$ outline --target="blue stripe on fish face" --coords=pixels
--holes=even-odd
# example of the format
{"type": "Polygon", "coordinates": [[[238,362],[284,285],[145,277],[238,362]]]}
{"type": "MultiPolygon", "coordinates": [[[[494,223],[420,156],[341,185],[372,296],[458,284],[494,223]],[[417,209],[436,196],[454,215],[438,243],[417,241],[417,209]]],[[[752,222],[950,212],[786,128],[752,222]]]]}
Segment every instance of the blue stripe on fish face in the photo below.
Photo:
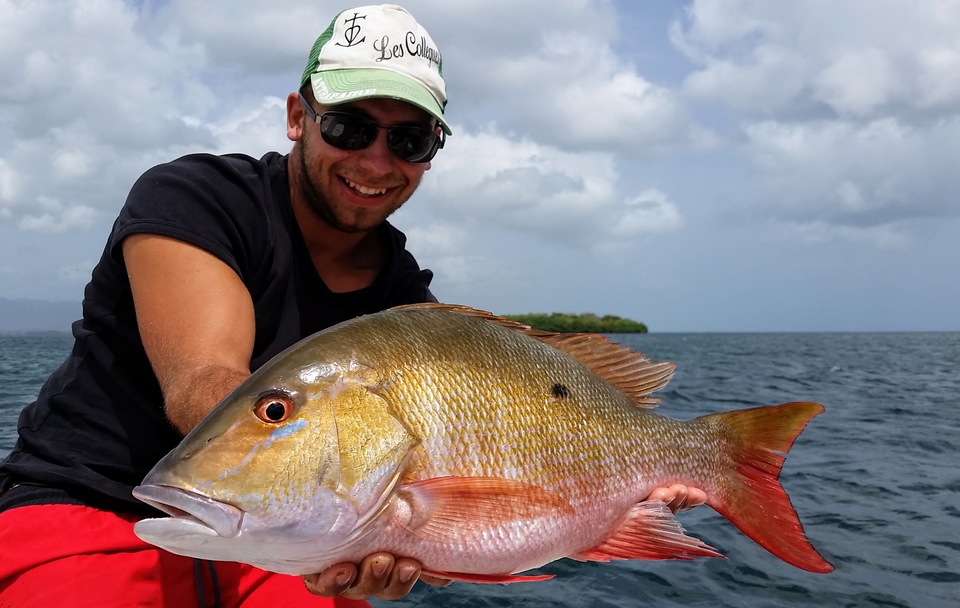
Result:
{"type": "Polygon", "coordinates": [[[230,469],[224,470],[218,479],[225,479],[236,474],[245,467],[261,447],[268,448],[272,446],[274,442],[290,437],[302,430],[306,428],[308,424],[307,420],[301,419],[279,427],[272,431],[268,438],[262,442],[253,444],[249,452],[238,465],[230,469]]]}
{"type": "Polygon", "coordinates": [[[263,447],[270,447],[275,441],[289,437],[306,428],[308,423],[306,419],[302,419],[280,426],[272,432],[267,440],[263,443],[263,447]]]}

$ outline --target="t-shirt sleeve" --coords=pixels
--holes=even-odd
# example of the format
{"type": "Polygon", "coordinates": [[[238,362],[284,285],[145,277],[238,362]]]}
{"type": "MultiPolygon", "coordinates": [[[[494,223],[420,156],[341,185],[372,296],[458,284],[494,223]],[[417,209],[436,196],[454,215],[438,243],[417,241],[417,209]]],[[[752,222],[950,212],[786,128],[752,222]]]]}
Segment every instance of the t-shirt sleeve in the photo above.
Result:
{"type": "Polygon", "coordinates": [[[385,300],[379,304],[382,309],[402,305],[438,301],[430,289],[430,285],[434,275],[430,269],[421,269],[416,259],[406,248],[406,236],[400,231],[388,223],[387,227],[393,259],[386,283],[390,286],[386,294],[385,300]]]}
{"type": "Polygon", "coordinates": [[[123,240],[132,234],[147,233],[170,237],[189,243],[207,251],[222,260],[243,278],[250,272],[250,261],[256,258],[256,238],[252,230],[266,220],[258,203],[258,193],[244,166],[251,167],[251,163],[210,155],[192,155],[150,169],[139,178],[132,188],[114,226],[109,245],[112,258],[119,260],[122,256],[120,247],[123,240]]]}
{"type": "Polygon", "coordinates": [[[405,251],[400,266],[399,279],[389,306],[429,302],[437,303],[437,299],[431,291],[429,287],[433,277],[433,272],[428,269],[420,269],[412,254],[405,251]]]}

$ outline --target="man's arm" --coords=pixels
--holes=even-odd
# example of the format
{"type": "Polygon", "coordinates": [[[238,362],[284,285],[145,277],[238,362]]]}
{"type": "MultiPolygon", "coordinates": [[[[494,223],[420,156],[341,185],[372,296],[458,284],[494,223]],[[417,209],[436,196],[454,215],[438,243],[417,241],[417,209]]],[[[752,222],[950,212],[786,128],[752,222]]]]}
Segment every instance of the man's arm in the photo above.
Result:
{"type": "Polygon", "coordinates": [[[230,391],[250,375],[249,366],[254,342],[255,324],[252,300],[242,281],[228,265],[210,253],[179,240],[151,234],[136,234],[125,239],[122,245],[143,344],[163,393],[167,417],[182,434],[186,434],[230,391]]]}
{"type": "MultiPolygon", "coordinates": [[[[255,336],[255,320],[252,300],[243,282],[229,266],[212,254],[182,241],[157,235],[137,234],[126,238],[122,245],[143,344],[163,393],[167,417],[182,434],[186,434],[229,392],[250,375],[249,367],[255,336]]],[[[421,565],[415,560],[379,553],[367,557],[359,567],[352,564],[336,564],[323,573],[304,577],[308,590],[325,595],[337,595],[350,588],[349,596],[366,597],[373,595],[394,599],[406,595],[419,577],[421,565]]]]}

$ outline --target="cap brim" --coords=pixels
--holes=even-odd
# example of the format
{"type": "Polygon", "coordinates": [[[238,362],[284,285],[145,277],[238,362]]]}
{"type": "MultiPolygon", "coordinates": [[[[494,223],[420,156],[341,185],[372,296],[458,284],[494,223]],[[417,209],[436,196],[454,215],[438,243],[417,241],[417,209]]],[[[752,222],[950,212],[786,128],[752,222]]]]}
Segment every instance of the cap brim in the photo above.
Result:
{"type": "Polygon", "coordinates": [[[365,68],[343,68],[312,73],[310,78],[314,96],[319,104],[329,106],[374,98],[389,98],[406,102],[422,109],[437,119],[446,135],[451,135],[452,131],[443,118],[443,109],[434,96],[422,85],[413,79],[389,70],[365,68]]]}

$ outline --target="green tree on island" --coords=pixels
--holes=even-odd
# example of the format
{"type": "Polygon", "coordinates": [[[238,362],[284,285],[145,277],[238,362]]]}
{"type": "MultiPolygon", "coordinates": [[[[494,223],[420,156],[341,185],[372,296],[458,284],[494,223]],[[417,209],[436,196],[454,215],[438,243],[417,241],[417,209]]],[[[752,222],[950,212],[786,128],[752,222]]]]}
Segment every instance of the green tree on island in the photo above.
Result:
{"type": "Polygon", "coordinates": [[[528,325],[539,330],[564,333],[584,332],[589,333],[647,333],[648,329],[646,324],[612,315],[599,316],[592,313],[575,314],[563,313],[529,313],[514,315],[503,315],[508,319],[528,325]]]}

